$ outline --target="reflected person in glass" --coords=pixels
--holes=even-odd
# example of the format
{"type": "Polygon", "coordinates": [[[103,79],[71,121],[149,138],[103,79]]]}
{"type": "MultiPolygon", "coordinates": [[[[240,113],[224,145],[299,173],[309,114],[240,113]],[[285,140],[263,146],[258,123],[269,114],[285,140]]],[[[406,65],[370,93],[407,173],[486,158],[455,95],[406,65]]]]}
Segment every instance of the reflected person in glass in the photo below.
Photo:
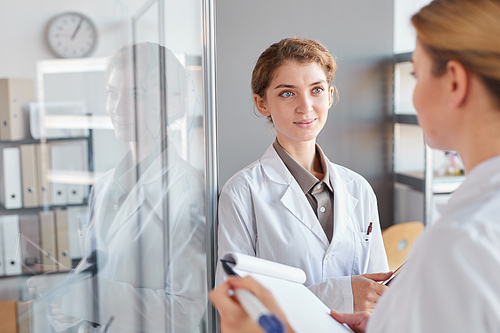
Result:
{"type": "Polygon", "coordinates": [[[171,51],[155,43],[142,43],[120,49],[111,57],[107,71],[108,83],[107,108],[118,140],[130,143],[130,151],[116,167],[97,180],[92,189],[89,202],[89,216],[85,231],[84,250],[88,255],[97,254],[96,278],[98,294],[93,294],[92,278],[77,284],[62,302],[61,312],[67,316],[81,319],[102,327],[109,324],[108,332],[196,332],[206,308],[206,252],[203,183],[202,174],[181,157],[168,136],[170,126],[186,114],[187,83],[185,69],[171,51]]]}

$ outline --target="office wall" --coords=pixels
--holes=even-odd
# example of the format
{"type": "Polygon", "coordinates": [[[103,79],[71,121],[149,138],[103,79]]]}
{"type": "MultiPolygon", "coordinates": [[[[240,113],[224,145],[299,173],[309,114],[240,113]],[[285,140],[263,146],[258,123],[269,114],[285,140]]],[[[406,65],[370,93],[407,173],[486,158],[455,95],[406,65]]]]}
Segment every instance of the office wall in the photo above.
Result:
{"type": "MultiPolygon", "coordinates": [[[[90,17],[97,26],[99,33],[99,43],[92,57],[106,57],[112,54],[114,50],[131,41],[130,17],[136,13],[148,0],[17,0],[0,2],[0,44],[2,48],[0,55],[0,77],[18,77],[35,79],[36,67],[36,61],[55,58],[48,47],[45,38],[45,31],[47,24],[52,17],[63,12],[72,11],[80,12],[90,17]]],[[[169,46],[175,54],[176,45],[182,45],[179,49],[185,52],[196,54],[199,48],[199,43],[182,39],[182,34],[175,34],[178,29],[193,31],[197,31],[201,39],[201,11],[198,19],[188,14],[198,10],[200,0],[184,0],[180,1],[166,1],[166,10],[177,13],[174,17],[169,17],[166,23],[166,37],[169,41],[169,46]]],[[[153,30],[156,25],[152,25],[153,30]]]]}
{"type": "Polygon", "coordinates": [[[326,126],[318,138],[318,142],[332,161],[352,169],[363,175],[371,183],[378,197],[381,220],[384,227],[392,224],[391,155],[392,134],[389,116],[392,106],[393,0],[372,1],[368,0],[271,0],[254,0],[250,1],[216,0],[218,131],[220,174],[220,187],[233,174],[261,156],[274,139],[274,134],[264,118],[255,115],[250,87],[251,71],[258,56],[267,46],[283,38],[291,36],[301,36],[321,40],[338,59],[338,69],[335,81],[340,93],[340,100],[331,110],[326,126]]]}

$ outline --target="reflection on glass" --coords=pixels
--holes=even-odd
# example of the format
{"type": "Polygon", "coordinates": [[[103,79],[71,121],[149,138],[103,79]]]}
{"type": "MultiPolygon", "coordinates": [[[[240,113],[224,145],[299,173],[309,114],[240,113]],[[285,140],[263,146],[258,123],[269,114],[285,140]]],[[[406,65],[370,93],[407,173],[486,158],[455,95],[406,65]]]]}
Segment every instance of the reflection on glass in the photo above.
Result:
{"type": "Polygon", "coordinates": [[[27,283],[31,291],[41,296],[35,303],[34,312],[41,312],[46,330],[62,332],[199,332],[206,307],[206,257],[203,179],[200,172],[182,158],[169,138],[170,127],[177,127],[180,120],[186,117],[188,82],[185,68],[171,51],[155,43],[141,43],[121,48],[109,60],[107,71],[107,108],[117,139],[130,144],[130,150],[118,164],[95,182],[89,198],[88,219],[82,229],[83,259],[61,284],[50,289],[44,276],[36,276],[27,283]]]}

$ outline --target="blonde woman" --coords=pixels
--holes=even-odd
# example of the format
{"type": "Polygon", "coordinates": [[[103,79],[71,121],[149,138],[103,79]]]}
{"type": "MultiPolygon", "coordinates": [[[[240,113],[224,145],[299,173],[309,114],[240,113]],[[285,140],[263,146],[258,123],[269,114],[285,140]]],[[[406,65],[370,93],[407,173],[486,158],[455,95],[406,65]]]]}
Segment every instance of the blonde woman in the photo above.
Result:
{"type": "MultiPolygon", "coordinates": [[[[415,14],[411,20],[417,32],[417,43],[412,59],[417,82],[414,94],[414,104],[428,144],[433,148],[457,151],[463,160],[467,173],[467,179],[455,192],[447,205],[441,209],[441,217],[413,246],[406,265],[377,304],[373,313],[340,314],[332,310],[332,316],[341,322],[349,324],[356,332],[468,332],[498,332],[500,328],[500,34],[500,0],[435,0],[415,14]]],[[[212,298],[228,328],[238,327],[233,320],[242,313],[229,311],[239,306],[224,294],[224,288],[248,288],[258,296],[263,295],[261,286],[241,279],[236,282],[232,281],[212,294],[212,298]]],[[[280,315],[277,306],[261,297],[271,309],[280,315]]]]}

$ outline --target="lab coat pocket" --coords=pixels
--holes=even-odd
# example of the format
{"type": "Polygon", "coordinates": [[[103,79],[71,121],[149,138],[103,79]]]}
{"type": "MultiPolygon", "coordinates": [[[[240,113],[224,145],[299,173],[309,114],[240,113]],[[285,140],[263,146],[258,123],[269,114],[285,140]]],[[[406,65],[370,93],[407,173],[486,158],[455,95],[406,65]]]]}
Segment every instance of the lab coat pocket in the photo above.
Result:
{"type": "Polygon", "coordinates": [[[356,243],[355,250],[356,252],[354,257],[353,268],[353,275],[358,275],[367,273],[369,265],[370,253],[371,246],[372,234],[367,235],[367,232],[360,232],[356,231],[355,234],[356,243]]]}

